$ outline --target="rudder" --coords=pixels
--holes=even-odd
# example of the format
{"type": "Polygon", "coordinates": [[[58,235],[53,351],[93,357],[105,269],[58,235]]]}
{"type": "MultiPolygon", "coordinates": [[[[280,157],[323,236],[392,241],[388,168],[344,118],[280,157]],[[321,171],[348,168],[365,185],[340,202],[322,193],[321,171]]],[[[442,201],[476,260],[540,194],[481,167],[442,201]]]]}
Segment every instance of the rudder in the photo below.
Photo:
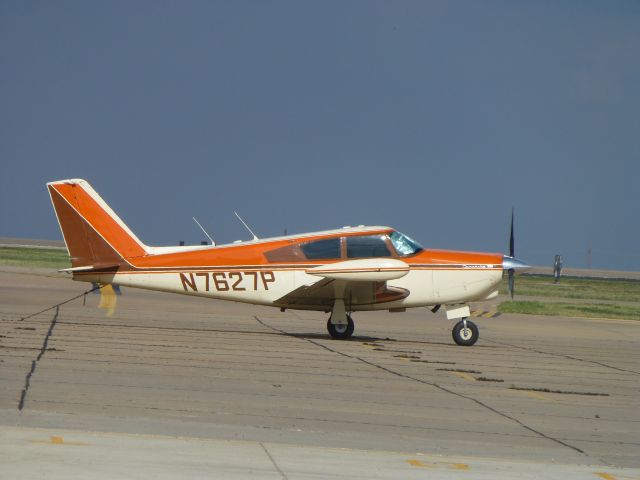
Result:
{"type": "Polygon", "coordinates": [[[127,258],[139,257],[146,254],[145,246],[102,199],[84,179],[70,179],[47,183],[53,206],[74,268],[91,266],[95,268],[125,265],[127,258]]]}

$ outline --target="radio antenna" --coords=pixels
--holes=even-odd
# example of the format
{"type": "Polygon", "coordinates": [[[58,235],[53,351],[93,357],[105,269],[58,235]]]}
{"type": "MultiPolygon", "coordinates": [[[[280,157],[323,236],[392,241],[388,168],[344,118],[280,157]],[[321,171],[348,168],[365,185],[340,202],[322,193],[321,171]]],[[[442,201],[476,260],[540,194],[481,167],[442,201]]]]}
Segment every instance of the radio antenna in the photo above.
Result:
{"type": "Polygon", "coordinates": [[[253,240],[259,240],[259,239],[247,224],[240,216],[235,210],[234,213],[239,220],[244,226],[251,234],[253,236],[253,240]]]}
{"type": "Polygon", "coordinates": [[[212,246],[215,246],[216,244],[212,237],[210,236],[204,228],[198,221],[195,217],[192,217],[194,221],[203,232],[206,236],[211,242],[212,246]]]}

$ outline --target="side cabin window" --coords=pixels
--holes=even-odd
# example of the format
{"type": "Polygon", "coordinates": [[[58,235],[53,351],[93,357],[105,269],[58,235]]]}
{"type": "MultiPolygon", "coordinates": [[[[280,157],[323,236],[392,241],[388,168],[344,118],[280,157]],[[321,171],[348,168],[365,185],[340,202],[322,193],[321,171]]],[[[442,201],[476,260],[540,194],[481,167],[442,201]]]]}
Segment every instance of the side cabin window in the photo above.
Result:
{"type": "Polygon", "coordinates": [[[302,250],[307,259],[311,260],[330,259],[338,259],[341,257],[340,238],[331,238],[327,239],[314,241],[301,245],[302,250]]]}
{"type": "Polygon", "coordinates": [[[354,236],[346,237],[347,245],[347,258],[353,258],[387,257],[391,256],[391,252],[387,246],[384,235],[372,235],[370,236],[354,236]]]}

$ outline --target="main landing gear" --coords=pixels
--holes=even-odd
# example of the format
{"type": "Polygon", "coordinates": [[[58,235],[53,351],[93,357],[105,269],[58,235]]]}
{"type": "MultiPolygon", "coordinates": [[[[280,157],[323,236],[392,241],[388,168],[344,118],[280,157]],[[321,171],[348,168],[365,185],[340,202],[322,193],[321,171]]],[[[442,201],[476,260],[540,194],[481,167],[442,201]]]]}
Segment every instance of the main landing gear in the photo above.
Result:
{"type": "Polygon", "coordinates": [[[327,329],[332,338],[337,339],[346,339],[351,337],[354,331],[354,323],[350,315],[346,314],[346,323],[334,324],[331,318],[328,319],[327,324],[327,329]]]}
{"type": "Polygon", "coordinates": [[[457,323],[454,327],[452,331],[452,337],[456,344],[463,346],[471,346],[475,344],[479,337],[479,330],[477,326],[471,321],[467,320],[467,318],[463,318],[462,320],[457,323]]]}
{"type": "Polygon", "coordinates": [[[337,298],[334,303],[330,317],[327,323],[327,329],[332,338],[337,339],[346,339],[351,337],[354,331],[354,323],[349,313],[346,311],[344,301],[342,298],[337,298]]]}

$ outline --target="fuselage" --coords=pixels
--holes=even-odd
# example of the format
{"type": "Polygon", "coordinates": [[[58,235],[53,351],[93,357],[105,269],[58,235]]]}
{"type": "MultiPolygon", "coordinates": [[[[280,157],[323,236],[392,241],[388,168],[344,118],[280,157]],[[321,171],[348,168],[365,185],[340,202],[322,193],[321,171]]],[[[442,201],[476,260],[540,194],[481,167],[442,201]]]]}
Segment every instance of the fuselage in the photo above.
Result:
{"type": "Polygon", "coordinates": [[[350,283],[349,309],[353,311],[364,310],[397,309],[451,303],[455,304],[484,299],[495,294],[503,272],[503,255],[496,254],[425,249],[407,237],[388,227],[357,227],[209,247],[167,247],[167,252],[126,258],[126,264],[99,270],[73,272],[75,280],[104,283],[227,300],[287,308],[327,311],[329,305],[320,298],[297,299],[293,304],[287,297],[290,293],[319,281],[318,276],[308,272],[323,265],[344,264],[350,283]],[[376,269],[381,259],[395,259],[407,265],[409,270],[399,278],[376,282],[359,281],[359,276],[376,269]],[[358,267],[350,270],[349,265],[357,263],[358,267]]]}

